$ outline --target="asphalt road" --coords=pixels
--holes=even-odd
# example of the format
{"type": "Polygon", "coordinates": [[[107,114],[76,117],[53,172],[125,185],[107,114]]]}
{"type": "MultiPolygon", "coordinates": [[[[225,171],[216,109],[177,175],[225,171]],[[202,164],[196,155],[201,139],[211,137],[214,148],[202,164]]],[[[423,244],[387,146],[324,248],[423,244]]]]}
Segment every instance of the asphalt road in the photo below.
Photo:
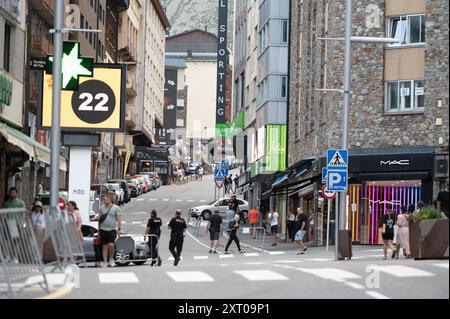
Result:
{"type": "MultiPolygon", "coordinates": [[[[449,260],[416,261],[403,259],[382,261],[382,247],[374,246],[354,247],[354,259],[340,262],[333,261],[333,246],[328,253],[324,248],[309,248],[305,255],[297,256],[294,244],[288,243],[268,248],[262,251],[245,246],[245,254],[239,255],[208,254],[208,236],[201,231],[199,236],[195,236],[191,227],[186,237],[181,261],[178,267],[174,267],[168,248],[169,231],[164,225],[160,246],[160,254],[163,260],[162,267],[151,267],[147,264],[142,266],[116,267],[105,269],[91,267],[80,269],[80,287],[66,294],[61,298],[88,298],[179,299],[194,298],[202,299],[235,298],[256,299],[355,298],[379,299],[390,298],[413,298],[430,299],[449,298],[449,260]]],[[[210,202],[215,198],[212,177],[205,177],[203,182],[194,182],[181,186],[165,186],[156,191],[142,196],[122,208],[125,223],[122,230],[130,234],[143,234],[150,211],[155,208],[165,224],[174,216],[176,209],[182,209],[187,220],[187,210],[196,205],[210,202]]],[[[222,246],[226,239],[221,238],[222,246]]]]}

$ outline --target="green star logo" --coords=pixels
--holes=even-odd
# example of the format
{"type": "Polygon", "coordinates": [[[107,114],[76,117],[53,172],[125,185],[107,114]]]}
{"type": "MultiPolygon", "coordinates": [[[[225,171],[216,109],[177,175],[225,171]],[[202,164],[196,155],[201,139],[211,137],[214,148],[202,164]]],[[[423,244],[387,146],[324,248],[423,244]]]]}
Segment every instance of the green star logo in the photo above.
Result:
{"type": "MultiPolygon", "coordinates": [[[[78,90],[79,82],[79,77],[82,76],[93,77],[93,66],[94,60],[91,58],[80,57],[80,43],[76,42],[64,42],[63,45],[62,72],[62,89],[74,91],[78,90]]],[[[48,56],[47,61],[47,74],[52,74],[54,56],[48,56]]]]}

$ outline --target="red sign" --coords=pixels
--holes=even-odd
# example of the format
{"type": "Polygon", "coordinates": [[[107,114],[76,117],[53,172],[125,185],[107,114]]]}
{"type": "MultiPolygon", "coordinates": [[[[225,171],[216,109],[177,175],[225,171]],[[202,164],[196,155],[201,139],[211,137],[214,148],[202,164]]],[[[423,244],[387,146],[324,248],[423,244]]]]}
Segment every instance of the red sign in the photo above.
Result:
{"type": "Polygon", "coordinates": [[[322,188],[322,194],[325,199],[331,200],[335,198],[336,196],[336,192],[329,191],[326,189],[326,185],[325,184],[322,188]]]}
{"type": "Polygon", "coordinates": [[[215,182],[216,186],[220,189],[222,188],[224,184],[224,180],[215,180],[215,182]]]}
{"type": "Polygon", "coordinates": [[[65,200],[63,198],[59,198],[58,201],[58,207],[60,210],[61,211],[65,210],[65,200]]]}

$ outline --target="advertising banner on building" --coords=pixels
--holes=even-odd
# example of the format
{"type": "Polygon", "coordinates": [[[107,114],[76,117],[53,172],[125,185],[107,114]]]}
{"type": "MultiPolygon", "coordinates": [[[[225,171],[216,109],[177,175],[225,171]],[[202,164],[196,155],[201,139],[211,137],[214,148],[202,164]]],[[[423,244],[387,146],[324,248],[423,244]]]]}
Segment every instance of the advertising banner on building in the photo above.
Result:
{"type": "Polygon", "coordinates": [[[266,168],[265,166],[266,171],[273,172],[283,171],[286,170],[286,161],[287,125],[267,125],[266,130],[266,168]]]}
{"type": "Polygon", "coordinates": [[[226,116],[225,112],[226,106],[226,80],[227,66],[228,52],[227,43],[228,21],[228,0],[219,0],[219,5],[218,9],[219,13],[218,32],[218,44],[217,67],[217,82],[216,115],[216,127],[219,128],[224,124],[226,124],[226,116]]]}
{"type": "MultiPolygon", "coordinates": [[[[121,65],[107,64],[95,64],[93,70],[93,76],[80,76],[78,89],[74,91],[64,90],[61,93],[61,130],[68,131],[100,132],[104,131],[115,132],[123,132],[125,120],[125,105],[126,73],[125,66],[121,65]]],[[[46,129],[50,129],[52,125],[52,75],[45,73],[40,80],[41,94],[40,104],[38,110],[39,128],[46,129]]]]}
{"type": "Polygon", "coordinates": [[[163,126],[164,131],[162,135],[168,140],[175,140],[174,133],[177,127],[177,69],[165,69],[165,83],[164,106],[164,122],[163,126]]]}

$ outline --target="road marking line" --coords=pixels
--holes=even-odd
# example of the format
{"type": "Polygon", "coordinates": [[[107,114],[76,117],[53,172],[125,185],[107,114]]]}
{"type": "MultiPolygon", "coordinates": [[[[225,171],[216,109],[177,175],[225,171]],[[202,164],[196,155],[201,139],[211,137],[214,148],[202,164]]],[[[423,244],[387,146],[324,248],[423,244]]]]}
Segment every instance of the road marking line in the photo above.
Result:
{"type": "MultiPolygon", "coordinates": [[[[186,234],[199,244],[205,247],[209,250],[210,248],[211,247],[203,243],[187,231],[186,234]]],[[[219,254],[223,254],[222,253],[218,251],[219,254]]]]}
{"type": "Polygon", "coordinates": [[[204,200],[201,200],[198,202],[202,203],[206,203],[208,201],[204,200]]]}
{"type": "Polygon", "coordinates": [[[310,258],[308,259],[304,259],[307,261],[315,261],[319,262],[328,261],[332,261],[335,259],[320,258],[310,258]]]}
{"type": "Polygon", "coordinates": [[[229,254],[225,255],[219,255],[219,258],[233,258],[236,256],[229,254]]]}
{"type": "Polygon", "coordinates": [[[268,254],[273,256],[274,255],[282,255],[286,253],[284,252],[278,251],[270,252],[269,250],[268,254]]]}
{"type": "Polygon", "coordinates": [[[174,201],[178,202],[182,202],[182,200],[180,199],[178,199],[174,201]]]}
{"type": "Polygon", "coordinates": [[[149,213],[146,212],[133,212],[132,215],[145,215],[149,213]]]}
{"type": "Polygon", "coordinates": [[[280,260],[278,261],[271,261],[274,263],[291,264],[289,263],[301,263],[304,261],[296,260],[280,260]]]}
{"type": "Polygon", "coordinates": [[[186,271],[182,272],[166,272],[166,273],[170,278],[176,282],[185,283],[206,282],[213,282],[215,281],[212,277],[205,273],[200,271],[186,271]]]}
{"type": "Polygon", "coordinates": [[[376,299],[390,299],[390,298],[382,294],[375,291],[366,291],[366,294],[376,299]]]}
{"type": "Polygon", "coordinates": [[[345,282],[344,284],[354,289],[361,290],[365,288],[363,285],[353,282],[345,282]]]}
{"type": "Polygon", "coordinates": [[[190,199],[191,200],[187,200],[187,202],[194,202],[194,200],[190,199]]]}
{"type": "Polygon", "coordinates": [[[257,253],[245,253],[244,256],[247,257],[256,257],[261,256],[257,253]]]}
{"type": "Polygon", "coordinates": [[[314,269],[302,268],[296,268],[297,270],[308,273],[314,275],[323,279],[331,280],[339,282],[343,282],[347,279],[360,279],[361,277],[362,276],[347,271],[335,268],[318,268],[314,269]]]}
{"type": "Polygon", "coordinates": [[[136,200],[138,201],[144,201],[144,199],[140,198],[138,199],[136,200]]]}
{"type": "Polygon", "coordinates": [[[135,225],[139,225],[143,223],[140,221],[133,221],[132,224],[135,225]]]}
{"type": "Polygon", "coordinates": [[[205,260],[209,258],[208,256],[194,256],[194,260],[205,260]]]}
{"type": "Polygon", "coordinates": [[[168,199],[163,199],[163,202],[168,202],[170,200],[168,199]]]}
{"type": "Polygon", "coordinates": [[[389,266],[374,266],[373,265],[372,270],[377,270],[399,278],[412,277],[430,277],[435,276],[435,274],[422,270],[410,267],[399,265],[391,265],[389,266]]]}
{"type": "Polygon", "coordinates": [[[244,263],[244,265],[266,265],[266,263],[262,262],[246,262],[248,263],[244,263]]]}
{"type": "Polygon", "coordinates": [[[434,267],[444,268],[445,269],[449,269],[449,264],[447,263],[442,263],[438,264],[433,264],[434,267]]]}
{"type": "Polygon", "coordinates": [[[148,200],[152,202],[154,201],[158,201],[159,200],[155,198],[152,198],[148,200]]]}
{"type": "Polygon", "coordinates": [[[134,273],[130,272],[124,272],[120,273],[118,272],[116,273],[100,273],[98,274],[100,283],[105,284],[114,284],[133,283],[139,283],[139,280],[134,273]]]}
{"type": "Polygon", "coordinates": [[[235,271],[233,272],[241,276],[250,281],[271,281],[288,280],[288,278],[278,273],[268,270],[244,270],[240,271],[235,271]]]}
{"type": "MultiPolygon", "coordinates": [[[[168,257],[168,261],[174,261],[175,260],[174,257],[168,257]]],[[[181,256],[180,259],[183,260],[183,256],[181,256]]]]}
{"type": "Polygon", "coordinates": [[[41,297],[35,298],[38,299],[53,299],[60,298],[68,294],[73,290],[69,288],[62,288],[58,290],[54,292],[53,292],[41,297]]]}

